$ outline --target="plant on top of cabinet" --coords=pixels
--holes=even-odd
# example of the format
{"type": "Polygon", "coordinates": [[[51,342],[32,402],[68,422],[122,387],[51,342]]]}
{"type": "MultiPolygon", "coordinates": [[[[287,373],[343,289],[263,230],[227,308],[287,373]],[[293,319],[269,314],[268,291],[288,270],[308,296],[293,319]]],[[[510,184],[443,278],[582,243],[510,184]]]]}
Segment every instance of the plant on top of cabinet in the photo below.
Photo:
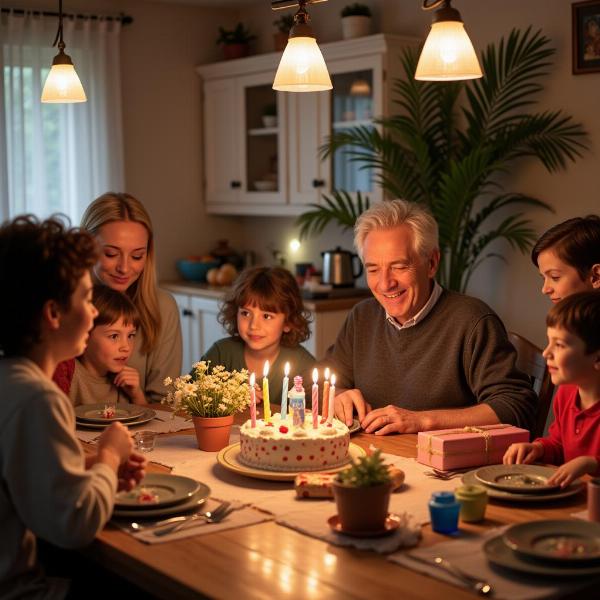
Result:
{"type": "Polygon", "coordinates": [[[217,45],[223,45],[223,50],[224,58],[227,59],[242,58],[240,57],[248,56],[250,47],[249,43],[257,38],[240,22],[232,31],[219,26],[219,35],[216,41],[217,45]]]}
{"type": "Polygon", "coordinates": [[[369,6],[362,4],[358,3],[354,3],[344,7],[341,12],[341,16],[342,18],[350,16],[362,16],[371,17],[371,11],[369,6]]]}
{"type": "Polygon", "coordinates": [[[289,32],[294,23],[294,16],[291,14],[285,14],[276,19],[272,24],[276,26],[278,31],[273,35],[274,41],[274,51],[283,51],[285,48],[288,40],[289,32]]]}
{"type": "Polygon", "coordinates": [[[369,35],[370,31],[371,17],[371,11],[368,5],[358,3],[354,3],[344,7],[341,12],[343,39],[350,39],[369,35]]]}
{"type": "MultiPolygon", "coordinates": [[[[490,44],[482,54],[483,79],[445,83],[416,81],[414,77],[418,55],[414,48],[405,49],[402,55],[405,78],[396,81],[397,103],[404,111],[390,117],[376,119],[379,128],[360,126],[335,132],[321,149],[325,158],[340,149],[352,161],[361,163],[361,168],[372,168],[376,174],[376,181],[390,198],[401,198],[427,205],[438,222],[442,260],[438,275],[441,284],[450,289],[464,292],[474,271],[486,258],[500,255],[489,252],[489,245],[496,240],[505,240],[515,249],[526,252],[538,237],[529,218],[515,207],[527,206],[553,210],[543,200],[518,192],[506,192],[503,188],[519,160],[534,158],[550,173],[566,169],[569,162],[574,162],[589,145],[585,128],[562,110],[530,111],[543,87],[539,81],[551,71],[550,57],[556,52],[547,37],[528,28],[525,32],[514,30],[497,44],[490,44]],[[458,106],[459,98],[464,98],[462,105],[458,106]]],[[[325,221],[344,222],[355,217],[356,211],[348,203],[340,204],[328,212],[327,206],[311,205],[315,210],[302,216],[301,223],[308,232],[310,222],[323,228],[325,221]]]]}

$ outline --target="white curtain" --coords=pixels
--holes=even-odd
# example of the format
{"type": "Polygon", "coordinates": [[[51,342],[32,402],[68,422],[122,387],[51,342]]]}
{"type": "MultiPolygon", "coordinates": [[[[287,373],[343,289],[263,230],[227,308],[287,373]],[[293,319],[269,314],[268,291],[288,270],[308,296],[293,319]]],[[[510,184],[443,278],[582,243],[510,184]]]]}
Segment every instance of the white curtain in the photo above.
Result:
{"type": "Polygon", "coordinates": [[[40,102],[41,91],[57,49],[51,46],[58,26],[58,18],[25,13],[25,15],[7,14],[0,16],[0,221],[25,213],[33,213],[42,218],[58,211],[68,215],[74,224],[78,224],[83,211],[92,199],[104,192],[124,189],[121,101],[119,57],[120,22],[101,19],[64,19],[63,36],[66,46],[65,52],[71,56],[87,96],[88,102],[75,104],[44,104],[40,102]]]}

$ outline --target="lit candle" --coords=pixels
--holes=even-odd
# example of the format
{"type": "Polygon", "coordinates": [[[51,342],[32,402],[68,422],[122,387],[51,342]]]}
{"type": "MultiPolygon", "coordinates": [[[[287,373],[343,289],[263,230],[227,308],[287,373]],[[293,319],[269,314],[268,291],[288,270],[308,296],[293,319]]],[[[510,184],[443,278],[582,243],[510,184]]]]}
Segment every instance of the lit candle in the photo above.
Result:
{"type": "Polygon", "coordinates": [[[281,420],[285,421],[287,417],[287,413],[288,389],[290,366],[289,362],[286,362],[284,369],[284,377],[282,386],[281,403],[281,420]]]}
{"type": "Polygon", "coordinates": [[[312,414],[313,428],[317,430],[319,422],[318,399],[319,395],[318,380],[318,370],[314,367],[312,375],[313,380],[312,393],[312,414]]]}
{"type": "Polygon", "coordinates": [[[256,427],[256,406],[255,383],[255,373],[253,372],[250,377],[249,383],[250,389],[250,407],[251,425],[252,429],[256,427]]]}
{"type": "Polygon", "coordinates": [[[325,379],[323,389],[323,398],[322,415],[323,421],[327,419],[328,413],[328,408],[329,388],[330,384],[329,381],[330,373],[330,369],[326,367],[324,374],[325,379]]]}
{"type": "Polygon", "coordinates": [[[269,365],[269,361],[264,362],[263,375],[263,395],[264,415],[264,419],[265,423],[270,423],[271,417],[270,405],[269,396],[269,386],[268,379],[269,365]]]}
{"type": "Polygon", "coordinates": [[[329,391],[329,404],[327,421],[328,425],[332,423],[334,415],[334,409],[335,387],[336,377],[333,373],[331,376],[331,383],[329,391]]]}

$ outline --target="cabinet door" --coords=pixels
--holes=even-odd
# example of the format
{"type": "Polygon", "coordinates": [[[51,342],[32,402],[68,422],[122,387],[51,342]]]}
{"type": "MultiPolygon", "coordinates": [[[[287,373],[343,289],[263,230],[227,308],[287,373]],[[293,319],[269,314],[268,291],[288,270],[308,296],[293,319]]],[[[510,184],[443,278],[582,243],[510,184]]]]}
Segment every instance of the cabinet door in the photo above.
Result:
{"type": "Polygon", "coordinates": [[[237,88],[235,79],[221,79],[206,82],[204,86],[204,115],[205,141],[204,148],[206,171],[206,203],[217,203],[234,204],[238,202],[242,185],[242,177],[239,151],[240,125],[237,116],[237,88]]]}
{"type": "Polygon", "coordinates": [[[191,309],[193,314],[191,343],[192,353],[192,363],[199,361],[201,357],[210,347],[216,341],[228,335],[218,321],[217,316],[219,312],[219,301],[214,299],[191,297],[191,309]]]}
{"type": "Polygon", "coordinates": [[[172,293],[179,309],[183,345],[182,352],[182,373],[190,373],[193,360],[192,347],[191,341],[192,335],[193,313],[191,309],[191,300],[189,295],[172,293]]]}
{"type": "Polygon", "coordinates": [[[252,205],[285,204],[287,200],[287,181],[285,176],[287,165],[287,114],[285,97],[272,89],[272,73],[268,72],[239,78],[237,82],[237,98],[238,106],[237,113],[242,117],[240,148],[244,176],[240,201],[252,205]],[[265,115],[265,112],[271,112],[276,111],[275,119],[267,119],[271,114],[265,115]]]}
{"type": "MultiPolygon", "coordinates": [[[[338,132],[355,127],[374,127],[372,118],[385,114],[383,94],[383,75],[382,60],[380,54],[355,59],[332,61],[329,65],[333,87],[331,98],[331,132],[338,132]]],[[[361,168],[361,163],[349,159],[341,148],[331,158],[331,188],[354,192],[358,191],[368,195],[371,200],[379,200],[382,196],[380,187],[374,184],[371,170],[361,168]]]]}
{"type": "Polygon", "coordinates": [[[331,91],[314,93],[299,93],[289,94],[288,107],[289,166],[290,204],[297,204],[318,203],[322,193],[330,192],[331,186],[329,160],[321,161],[319,153],[319,149],[325,142],[330,130],[330,121],[331,91]]]}

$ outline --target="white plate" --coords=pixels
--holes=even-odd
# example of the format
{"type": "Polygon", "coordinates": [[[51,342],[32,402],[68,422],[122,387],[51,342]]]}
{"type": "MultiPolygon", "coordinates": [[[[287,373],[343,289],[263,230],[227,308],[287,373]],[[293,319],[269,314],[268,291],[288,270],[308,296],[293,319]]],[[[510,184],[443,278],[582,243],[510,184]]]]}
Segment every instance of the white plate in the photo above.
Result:
{"type": "MultiPolygon", "coordinates": [[[[495,499],[509,501],[531,503],[540,503],[563,499],[578,493],[583,489],[584,485],[582,481],[576,481],[565,489],[553,492],[553,491],[540,494],[522,493],[510,492],[490,487],[484,484],[489,497],[495,499]]],[[[466,485],[482,485],[475,475],[477,469],[465,473],[462,477],[462,482],[466,485]]]]}
{"type": "MultiPolygon", "coordinates": [[[[141,416],[135,420],[123,422],[127,427],[132,427],[146,423],[152,420],[156,416],[156,412],[151,409],[145,409],[141,416]]],[[[109,426],[113,422],[103,423],[98,423],[84,422],[76,419],[77,428],[84,430],[85,429],[93,429],[97,430],[104,429],[109,426]]]]}
{"type": "Polygon", "coordinates": [[[126,421],[135,419],[141,416],[147,407],[138,405],[126,403],[119,403],[114,405],[115,411],[115,416],[106,418],[102,416],[103,410],[107,407],[107,403],[102,404],[80,405],[75,407],[75,414],[78,421],[94,423],[109,423],[115,421],[126,421]]]}
{"type": "Polygon", "coordinates": [[[148,473],[140,483],[135,488],[128,492],[123,491],[116,495],[115,503],[115,507],[142,511],[177,504],[189,499],[199,490],[200,484],[195,480],[188,477],[173,475],[169,473],[148,473]],[[157,496],[157,502],[149,503],[139,503],[138,496],[141,489],[145,489],[157,496]]]}

